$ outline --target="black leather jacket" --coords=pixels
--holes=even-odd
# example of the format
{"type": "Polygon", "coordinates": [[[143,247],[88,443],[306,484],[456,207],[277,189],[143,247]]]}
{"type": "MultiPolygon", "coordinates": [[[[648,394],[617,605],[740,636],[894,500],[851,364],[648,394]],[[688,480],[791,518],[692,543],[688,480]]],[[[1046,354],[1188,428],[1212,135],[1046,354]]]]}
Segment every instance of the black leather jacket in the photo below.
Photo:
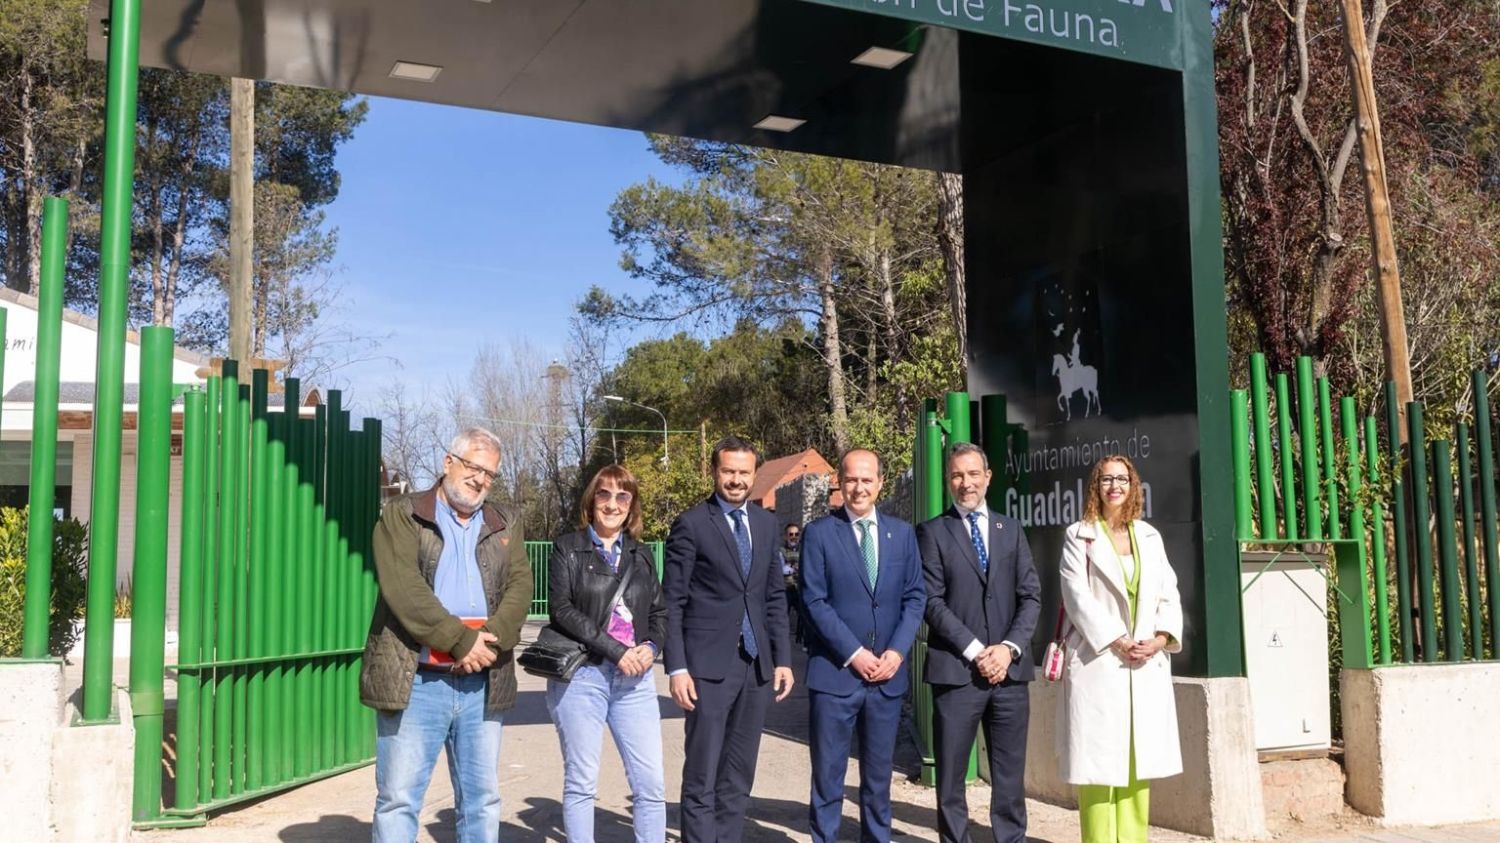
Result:
{"type": "Polygon", "coordinates": [[[548,573],[550,621],[555,628],[587,646],[591,653],[590,663],[596,664],[605,659],[616,664],[628,649],[597,623],[605,611],[605,603],[614,595],[627,562],[637,566],[623,598],[633,617],[636,644],[653,643],[659,650],[665,646],[667,617],[666,607],[650,549],[627,535],[623,537],[619,574],[615,573],[592,545],[588,532],[584,529],[561,536],[553,544],[548,573]]]}

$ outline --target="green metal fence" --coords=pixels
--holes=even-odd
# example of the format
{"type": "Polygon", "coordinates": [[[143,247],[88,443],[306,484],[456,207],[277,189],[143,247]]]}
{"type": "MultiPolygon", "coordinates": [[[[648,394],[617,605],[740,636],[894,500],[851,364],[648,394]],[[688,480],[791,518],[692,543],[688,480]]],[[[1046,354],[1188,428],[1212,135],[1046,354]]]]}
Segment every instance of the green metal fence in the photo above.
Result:
{"type": "Polygon", "coordinates": [[[1344,667],[1495,658],[1500,631],[1500,548],[1497,544],[1495,451],[1487,377],[1483,371],[1472,372],[1473,427],[1461,420],[1450,438],[1428,439],[1423,405],[1408,402],[1404,428],[1392,383],[1386,386],[1383,418],[1359,415],[1352,396],[1337,401],[1338,426],[1327,378],[1313,378],[1311,359],[1299,358],[1294,376],[1278,372],[1272,381],[1263,354],[1250,359],[1250,389],[1231,392],[1236,535],[1243,546],[1273,547],[1293,554],[1313,545],[1332,546],[1337,561],[1335,582],[1344,667]]]}
{"type": "MultiPolygon", "coordinates": [[[[533,577],[533,592],[532,601],[528,616],[528,620],[544,620],[549,617],[548,578],[550,554],[553,542],[549,541],[526,541],[525,546],[533,577]]],[[[661,576],[664,559],[664,542],[646,542],[647,546],[651,549],[656,565],[658,580],[661,576]]]]}

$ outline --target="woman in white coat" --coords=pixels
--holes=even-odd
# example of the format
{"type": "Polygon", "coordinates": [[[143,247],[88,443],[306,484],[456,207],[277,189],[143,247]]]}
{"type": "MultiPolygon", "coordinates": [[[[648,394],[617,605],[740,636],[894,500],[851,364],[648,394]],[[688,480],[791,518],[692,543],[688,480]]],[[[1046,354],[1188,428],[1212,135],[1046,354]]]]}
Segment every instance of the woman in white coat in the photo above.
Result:
{"type": "Polygon", "coordinates": [[[1066,654],[1059,726],[1060,768],[1065,781],[1077,785],[1083,843],[1131,843],[1148,839],[1149,780],[1180,774],[1182,767],[1169,654],[1181,650],[1182,614],[1176,576],[1166,557],[1160,533],[1141,519],[1144,495],[1135,466],[1123,457],[1106,457],[1093,466],[1082,520],[1067,528],[1061,566],[1061,595],[1068,622],[1065,635],[1066,654]]]}

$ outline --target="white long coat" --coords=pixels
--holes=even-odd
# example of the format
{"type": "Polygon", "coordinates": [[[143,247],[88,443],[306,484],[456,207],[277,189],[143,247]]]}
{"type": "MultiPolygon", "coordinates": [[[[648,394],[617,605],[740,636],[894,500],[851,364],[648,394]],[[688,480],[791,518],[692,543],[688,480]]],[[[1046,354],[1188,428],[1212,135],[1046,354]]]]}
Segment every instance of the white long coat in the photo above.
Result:
{"type": "Polygon", "coordinates": [[[1183,771],[1168,652],[1181,651],[1182,613],[1176,575],[1168,562],[1160,533],[1144,521],[1134,521],[1139,557],[1138,609],[1135,626],[1128,633],[1135,640],[1150,639],[1160,630],[1171,637],[1166,649],[1138,668],[1131,668],[1108,649],[1111,643],[1127,633],[1128,598],[1121,565],[1095,524],[1075,523],[1066,530],[1061,569],[1061,594],[1068,618],[1067,655],[1059,713],[1058,744],[1061,776],[1069,783],[1120,786],[1128,785],[1130,736],[1134,733],[1137,779],[1142,780],[1170,777],[1183,771]]]}

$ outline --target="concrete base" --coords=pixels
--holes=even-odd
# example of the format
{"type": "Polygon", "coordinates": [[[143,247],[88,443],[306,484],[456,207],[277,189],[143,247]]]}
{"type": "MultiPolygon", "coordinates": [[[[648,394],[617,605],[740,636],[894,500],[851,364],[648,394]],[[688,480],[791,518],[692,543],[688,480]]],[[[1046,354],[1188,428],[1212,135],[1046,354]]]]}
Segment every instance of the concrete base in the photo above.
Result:
{"type": "Polygon", "coordinates": [[[63,704],[63,664],[59,662],[0,663],[0,777],[5,795],[4,838],[15,840],[48,840],[52,816],[48,788],[52,775],[52,739],[58,728],[63,704]]]}
{"type": "Polygon", "coordinates": [[[62,843],[91,843],[95,841],[129,841],[131,834],[134,745],[134,730],[128,693],[122,689],[115,689],[117,720],[106,724],[82,726],[71,725],[77,714],[76,706],[70,702],[65,713],[68,724],[54,733],[52,746],[53,770],[50,791],[52,806],[52,840],[62,843]]]}
{"type": "Polygon", "coordinates": [[[1347,812],[1344,800],[1345,782],[1342,766],[1326,756],[1319,758],[1268,761],[1261,763],[1262,790],[1267,822],[1274,832],[1308,823],[1319,824],[1342,817],[1347,812]]]}
{"type": "Polygon", "coordinates": [[[1430,664],[1342,671],[1341,681],[1348,802],[1355,809],[1388,825],[1427,825],[1500,819],[1500,790],[1495,787],[1494,776],[1500,768],[1500,743],[1495,742],[1495,700],[1500,698],[1500,663],[1441,665],[1430,664]]]}
{"type": "MultiPolygon", "coordinates": [[[[1262,796],[1260,772],[1255,746],[1248,682],[1242,678],[1207,679],[1177,678],[1174,682],[1185,774],[1152,783],[1152,824],[1217,839],[1255,839],[1268,837],[1262,796]]],[[[1031,682],[1031,711],[1025,784],[1028,796],[1063,806],[1076,807],[1076,789],[1059,778],[1056,744],[1061,685],[1042,681],[1031,682]]]]}

